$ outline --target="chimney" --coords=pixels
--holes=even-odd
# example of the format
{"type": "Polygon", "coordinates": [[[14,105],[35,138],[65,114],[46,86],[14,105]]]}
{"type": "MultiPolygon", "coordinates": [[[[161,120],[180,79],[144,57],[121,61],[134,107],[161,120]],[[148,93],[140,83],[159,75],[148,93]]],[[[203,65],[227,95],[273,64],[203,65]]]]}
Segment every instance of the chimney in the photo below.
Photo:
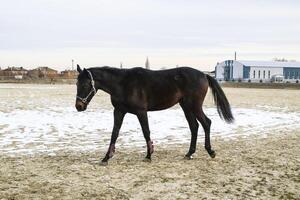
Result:
{"type": "Polygon", "coordinates": [[[235,53],[234,59],[236,62],[236,57],[237,55],[235,51],[235,53]]]}

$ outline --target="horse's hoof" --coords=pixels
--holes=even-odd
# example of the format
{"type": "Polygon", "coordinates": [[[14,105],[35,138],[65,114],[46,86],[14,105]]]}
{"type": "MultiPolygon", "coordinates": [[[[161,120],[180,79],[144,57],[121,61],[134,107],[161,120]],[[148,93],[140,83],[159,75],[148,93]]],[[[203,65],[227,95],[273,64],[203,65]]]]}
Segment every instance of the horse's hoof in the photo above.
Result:
{"type": "Polygon", "coordinates": [[[215,151],[211,150],[211,152],[209,154],[211,158],[215,158],[216,154],[215,151]]]}
{"type": "Polygon", "coordinates": [[[106,161],[102,161],[98,164],[100,164],[100,166],[107,166],[108,164],[108,162],[106,161]]]}
{"type": "Polygon", "coordinates": [[[190,155],[185,155],[184,159],[187,160],[192,160],[194,158],[190,155]]]}
{"type": "Polygon", "coordinates": [[[152,160],[150,159],[152,158],[144,158],[143,161],[145,162],[149,162],[150,164],[152,160]]]}

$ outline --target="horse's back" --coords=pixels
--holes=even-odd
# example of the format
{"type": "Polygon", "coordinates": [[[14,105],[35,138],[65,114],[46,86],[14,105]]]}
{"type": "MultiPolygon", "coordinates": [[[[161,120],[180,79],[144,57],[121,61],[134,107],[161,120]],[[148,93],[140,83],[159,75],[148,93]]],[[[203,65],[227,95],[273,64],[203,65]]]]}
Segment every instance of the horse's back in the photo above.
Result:
{"type": "Polygon", "coordinates": [[[180,67],[178,68],[169,69],[163,70],[150,70],[142,68],[134,68],[130,69],[125,73],[127,74],[124,79],[124,84],[129,86],[129,88],[135,87],[149,89],[149,93],[150,92],[158,94],[168,90],[172,92],[179,90],[182,92],[188,92],[192,90],[196,89],[202,86],[207,87],[207,80],[206,75],[202,72],[198,70],[188,67],[180,67]]]}
{"type": "Polygon", "coordinates": [[[196,69],[188,67],[181,67],[169,69],[159,70],[151,70],[139,67],[134,68],[128,69],[127,74],[128,74],[130,79],[132,80],[139,79],[145,81],[153,82],[153,81],[165,79],[166,80],[178,82],[180,80],[186,80],[184,81],[191,80],[197,80],[200,78],[206,78],[204,73],[196,69]]]}
{"type": "Polygon", "coordinates": [[[125,90],[130,98],[137,103],[138,102],[146,102],[148,110],[158,110],[165,109],[172,106],[180,101],[183,97],[187,95],[191,95],[198,92],[201,85],[201,80],[206,80],[205,75],[201,72],[195,69],[187,67],[181,67],[179,68],[170,69],[164,70],[149,70],[141,68],[133,68],[127,71],[127,75],[124,80],[124,84],[125,90]]]}

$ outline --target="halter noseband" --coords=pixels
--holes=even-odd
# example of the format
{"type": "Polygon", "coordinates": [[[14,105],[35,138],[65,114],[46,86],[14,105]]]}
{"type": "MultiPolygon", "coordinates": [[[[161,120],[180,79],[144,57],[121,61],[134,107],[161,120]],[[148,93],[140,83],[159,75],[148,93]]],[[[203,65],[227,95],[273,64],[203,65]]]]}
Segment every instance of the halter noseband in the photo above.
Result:
{"type": "Polygon", "coordinates": [[[88,95],[84,98],[83,98],[79,96],[75,97],[80,100],[85,104],[86,104],[87,100],[92,94],[92,93],[96,94],[97,90],[95,88],[95,84],[92,74],[89,70],[86,70],[88,73],[91,79],[91,84],[92,88],[88,95]]]}

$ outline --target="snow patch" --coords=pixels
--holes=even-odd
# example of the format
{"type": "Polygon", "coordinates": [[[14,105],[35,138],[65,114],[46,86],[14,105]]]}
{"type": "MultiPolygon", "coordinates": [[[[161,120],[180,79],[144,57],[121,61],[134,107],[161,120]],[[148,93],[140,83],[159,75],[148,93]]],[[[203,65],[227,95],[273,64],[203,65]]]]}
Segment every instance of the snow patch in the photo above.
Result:
{"type": "MultiPolygon", "coordinates": [[[[74,107],[40,107],[35,110],[17,109],[10,112],[0,112],[0,152],[7,154],[19,154],[50,153],[61,150],[88,151],[98,149],[106,149],[108,146],[113,125],[113,111],[108,109],[101,109],[91,108],[84,112],[77,112],[74,107]]],[[[300,129],[300,114],[296,113],[276,112],[242,108],[234,108],[233,112],[235,119],[235,124],[227,124],[220,119],[215,108],[206,108],[205,112],[212,121],[211,134],[211,138],[219,137],[226,138],[233,138],[255,134],[270,134],[273,130],[300,129]]],[[[190,143],[190,131],[182,110],[179,107],[162,111],[148,113],[151,133],[151,137],[155,144],[164,143],[190,143]]],[[[116,146],[145,146],[145,142],[142,133],[141,128],[135,115],[127,114],[124,120],[116,146]]],[[[199,130],[198,144],[203,143],[204,131],[200,125],[199,130]]]]}

